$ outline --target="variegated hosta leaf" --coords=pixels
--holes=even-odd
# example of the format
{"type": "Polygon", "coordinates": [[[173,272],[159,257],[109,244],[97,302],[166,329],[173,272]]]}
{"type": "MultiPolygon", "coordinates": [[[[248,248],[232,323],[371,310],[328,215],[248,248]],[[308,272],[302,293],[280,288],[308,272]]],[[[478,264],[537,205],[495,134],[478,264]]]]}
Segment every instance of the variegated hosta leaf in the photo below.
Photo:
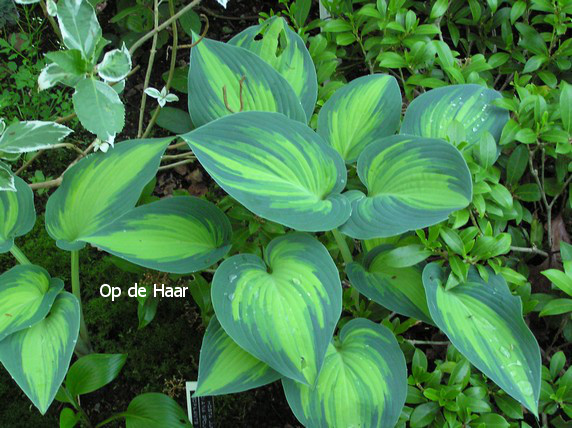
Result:
{"type": "Polygon", "coordinates": [[[86,78],[79,82],[75,87],[73,98],[74,109],[82,125],[90,132],[97,135],[97,137],[103,141],[113,141],[117,133],[121,132],[124,126],[125,114],[125,108],[116,91],[106,83],[92,78],[86,78]]]}
{"type": "Polygon", "coordinates": [[[350,320],[341,330],[339,340],[330,345],[321,371],[314,389],[286,378],[282,380],[288,403],[296,416],[305,426],[314,428],[347,427],[381,428],[392,427],[396,424],[405,401],[407,389],[407,375],[405,359],[393,334],[385,327],[363,318],[350,320]]]}
{"type": "Polygon", "coordinates": [[[102,35],[102,31],[97,19],[95,11],[89,1],[83,0],[59,0],[57,4],[57,15],[59,26],[65,46],[70,49],[79,49],[83,54],[85,59],[89,60],[93,56],[98,42],[102,35]]]}
{"type": "Polygon", "coordinates": [[[311,56],[302,39],[298,34],[290,29],[283,18],[275,16],[261,24],[249,27],[231,39],[228,43],[245,48],[256,54],[282,75],[290,84],[301,102],[308,120],[312,117],[315,106],[318,92],[316,71],[311,56]],[[261,35],[262,39],[258,40],[261,35]]]}
{"type": "Polygon", "coordinates": [[[540,389],[541,363],[540,349],[535,338],[523,320],[521,298],[512,295],[503,277],[489,272],[488,283],[484,281],[476,270],[471,268],[467,282],[460,284],[449,290],[445,290],[446,276],[442,269],[435,263],[426,266],[423,273],[423,278],[430,313],[437,326],[447,335],[453,344],[469,361],[510,395],[537,415],[540,389]]]}
{"type": "Polygon", "coordinates": [[[314,383],[341,312],[341,285],[337,269],[327,250],[320,242],[308,235],[300,233],[292,233],[272,240],[265,251],[265,261],[252,254],[236,255],[224,261],[216,271],[212,285],[212,300],[215,312],[222,327],[238,345],[285,376],[310,385],[314,383]]]}
{"type": "Polygon", "coordinates": [[[0,192],[6,191],[9,192],[16,192],[15,178],[9,166],[4,163],[0,161],[0,192]]]}
{"type": "Polygon", "coordinates": [[[429,312],[422,280],[422,270],[419,266],[399,267],[392,267],[385,262],[384,255],[395,247],[391,245],[383,245],[368,253],[363,264],[353,262],[347,265],[346,272],[351,283],[360,293],[379,304],[394,312],[433,324],[429,312]]]}
{"type": "Polygon", "coordinates": [[[232,233],[230,222],[223,212],[210,202],[192,197],[181,196],[162,199],[136,208],[128,212],[116,221],[84,238],[88,242],[130,262],[156,270],[175,273],[189,273],[204,269],[221,259],[230,249],[230,240],[232,233]]]}
{"type": "Polygon", "coordinates": [[[50,196],[46,208],[46,228],[51,237],[56,240],[59,247],[66,250],[76,250],[82,248],[85,244],[83,240],[108,225],[134,207],[144,187],[156,174],[162,155],[172,138],[160,139],[130,140],[118,144],[108,154],[98,153],[90,155],[80,161],[65,173],[61,186],[50,196]]]}
{"type": "Polygon", "coordinates": [[[406,232],[435,224],[446,219],[450,213],[466,207],[472,199],[472,182],[470,173],[465,161],[457,149],[443,140],[424,138],[408,135],[398,135],[384,138],[366,147],[359,157],[357,165],[358,175],[369,191],[367,196],[358,191],[347,192],[346,196],[352,200],[352,211],[350,219],[341,229],[346,235],[359,239],[394,236],[406,232]]]}
{"type": "Polygon", "coordinates": [[[63,380],[67,371],[79,332],[80,316],[79,304],[75,296],[65,291],[59,294],[55,300],[47,317],[31,327],[12,334],[0,342],[0,361],[20,387],[42,414],[46,412],[63,380]]]}
{"type": "Polygon", "coordinates": [[[98,75],[103,79],[109,82],[117,82],[123,80],[128,75],[131,70],[132,65],[131,56],[124,43],[121,49],[115,49],[106,53],[101,62],[97,67],[98,75]]]}
{"type": "Polygon", "coordinates": [[[0,191],[0,254],[8,251],[13,247],[13,238],[27,234],[34,226],[36,218],[34,203],[33,192],[23,180],[15,176],[14,179],[15,192],[9,191],[0,191]]]}
{"type": "Polygon", "coordinates": [[[261,59],[257,55],[239,47],[205,38],[191,50],[190,67],[188,79],[189,94],[188,98],[189,110],[193,123],[197,127],[224,116],[232,114],[225,104],[225,92],[228,106],[233,112],[239,112],[241,104],[240,97],[241,80],[244,78],[242,85],[242,91],[243,111],[265,111],[282,113],[291,118],[302,122],[306,122],[306,116],[299,99],[289,83],[276,71],[271,66],[261,59]]]}
{"type": "Polygon", "coordinates": [[[0,137],[0,151],[8,153],[22,153],[44,149],[56,144],[67,136],[73,132],[70,128],[54,122],[34,121],[24,121],[10,125],[0,137]]]}
{"type": "Polygon", "coordinates": [[[500,93],[476,84],[464,84],[462,85],[453,85],[431,90],[414,99],[408,107],[400,130],[400,134],[409,134],[433,138],[446,138],[450,124],[455,120],[464,127],[468,143],[472,145],[480,140],[482,134],[489,131],[498,143],[503,128],[509,118],[508,111],[492,105],[492,101],[503,96],[500,93]]]}
{"type": "Polygon", "coordinates": [[[377,140],[394,134],[399,126],[402,101],[399,85],[394,77],[381,74],[375,74],[358,78],[350,82],[334,93],[323,106],[318,116],[318,127],[317,131],[348,163],[356,160],[365,147],[377,140]]]}
{"type": "Polygon", "coordinates": [[[198,384],[195,396],[219,395],[240,392],[259,387],[277,380],[282,376],[272,369],[265,363],[256,358],[237,345],[223,329],[216,317],[212,317],[203,339],[200,354],[198,384]]]}
{"type": "Polygon", "coordinates": [[[350,212],[350,204],[340,192],[345,188],[346,176],[345,165],[341,157],[307,126],[277,113],[255,112],[244,112],[217,120],[182,136],[207,171],[224,190],[257,215],[301,231],[325,231],[338,227],[348,219],[350,212]]]}
{"type": "Polygon", "coordinates": [[[29,327],[45,318],[49,311],[57,295],[63,288],[63,283],[60,279],[52,278],[43,268],[33,265],[17,265],[0,276],[0,341],[10,334],[29,327]]]}

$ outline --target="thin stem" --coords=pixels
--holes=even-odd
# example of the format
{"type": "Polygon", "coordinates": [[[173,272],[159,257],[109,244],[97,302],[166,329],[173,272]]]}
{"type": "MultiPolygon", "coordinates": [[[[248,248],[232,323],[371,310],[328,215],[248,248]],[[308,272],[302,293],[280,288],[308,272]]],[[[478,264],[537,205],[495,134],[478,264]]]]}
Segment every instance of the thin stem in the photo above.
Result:
{"type": "Polygon", "coordinates": [[[443,346],[447,346],[451,343],[448,341],[433,341],[417,340],[413,340],[407,339],[405,340],[413,345],[422,345],[443,346]]]}
{"type": "Polygon", "coordinates": [[[183,141],[169,146],[168,145],[167,150],[175,150],[179,148],[187,146],[188,148],[188,145],[186,141],[183,141]]]}
{"type": "Polygon", "coordinates": [[[26,264],[32,264],[31,262],[16,244],[13,244],[12,248],[10,249],[10,253],[14,256],[19,263],[23,265],[26,264]]]}
{"type": "Polygon", "coordinates": [[[30,183],[29,186],[32,190],[41,189],[46,189],[54,187],[58,187],[61,183],[63,179],[63,175],[55,179],[43,182],[37,183],[30,183]]]}
{"type": "Polygon", "coordinates": [[[78,340],[76,347],[76,352],[80,355],[85,355],[92,352],[88,332],[83,313],[81,295],[81,291],[79,271],[79,250],[73,250],[71,253],[71,274],[72,292],[79,302],[80,310],[80,328],[78,340]]]}
{"type": "Polygon", "coordinates": [[[201,0],[194,0],[184,7],[178,12],[172,16],[156,28],[155,28],[143,36],[132,45],[129,51],[131,55],[145,42],[156,34],[164,29],[174,21],[175,21],[187,12],[200,4],[201,0]]]}
{"type": "Polygon", "coordinates": [[[515,246],[511,246],[510,249],[512,251],[526,253],[536,254],[540,255],[544,257],[549,257],[549,255],[547,252],[540,250],[536,248],[519,247],[515,246]]]}
{"type": "Polygon", "coordinates": [[[192,159],[187,159],[171,164],[159,167],[158,170],[161,171],[162,171],[174,168],[178,166],[179,166],[187,164],[192,163],[196,160],[194,158],[192,159]]]}
{"type": "Polygon", "coordinates": [[[63,38],[59,27],[52,16],[48,13],[46,4],[44,0],[40,0],[40,5],[46,18],[47,18],[54,31],[61,43],[63,43],[63,38]]]}
{"type": "Polygon", "coordinates": [[[166,155],[162,156],[161,160],[172,160],[176,159],[187,158],[191,157],[195,159],[195,157],[192,152],[188,151],[190,152],[186,152],[175,155],[166,155]]]}
{"type": "Polygon", "coordinates": [[[339,249],[345,264],[347,265],[353,261],[353,258],[351,252],[343,235],[339,231],[338,229],[332,229],[332,233],[339,249]]]}
{"type": "Polygon", "coordinates": [[[21,166],[14,174],[17,175],[21,174],[31,163],[44,153],[44,150],[39,150],[39,151],[35,153],[32,157],[21,166]]]}

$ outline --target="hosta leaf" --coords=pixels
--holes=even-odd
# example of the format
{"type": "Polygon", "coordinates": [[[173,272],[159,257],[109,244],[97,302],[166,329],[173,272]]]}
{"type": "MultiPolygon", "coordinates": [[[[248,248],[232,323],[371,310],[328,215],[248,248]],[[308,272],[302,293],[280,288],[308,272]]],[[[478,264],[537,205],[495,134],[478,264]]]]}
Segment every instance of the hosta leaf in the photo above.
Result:
{"type": "Polygon", "coordinates": [[[470,145],[479,142],[483,133],[490,132],[498,144],[501,132],[509,117],[508,111],[493,105],[492,101],[503,96],[498,92],[475,84],[464,84],[462,85],[453,85],[431,90],[414,99],[408,107],[399,133],[434,138],[446,138],[451,123],[455,121],[463,126],[467,140],[470,145]]]}
{"type": "Polygon", "coordinates": [[[363,318],[350,320],[341,330],[338,342],[329,346],[323,366],[314,389],[286,378],[282,381],[288,402],[295,415],[305,426],[318,428],[339,427],[359,427],[378,428],[391,427],[396,424],[405,401],[407,390],[406,379],[407,375],[405,359],[393,334],[385,327],[363,318]]]}
{"type": "Polygon", "coordinates": [[[272,369],[265,363],[259,360],[238,346],[222,328],[216,317],[212,317],[204,337],[200,354],[198,385],[195,396],[216,395],[235,393],[259,387],[277,380],[282,376],[272,369]]]}
{"type": "Polygon", "coordinates": [[[160,427],[179,428],[191,428],[191,425],[183,409],[178,405],[176,401],[166,395],[158,393],[146,393],[138,396],[133,399],[128,406],[127,411],[122,414],[126,420],[126,428],[155,428],[160,427]]]}
{"type": "Polygon", "coordinates": [[[49,311],[57,295],[63,288],[63,282],[59,279],[53,278],[41,267],[33,265],[19,265],[0,275],[0,341],[10,334],[29,327],[45,318],[49,311]]]}
{"type": "Polygon", "coordinates": [[[418,266],[413,266],[398,268],[388,265],[383,257],[394,248],[390,245],[383,245],[368,253],[363,264],[353,262],[347,265],[346,270],[350,283],[363,295],[392,311],[406,316],[411,317],[433,324],[428,310],[422,279],[422,269],[418,266]]]}
{"type": "Polygon", "coordinates": [[[503,277],[490,272],[488,283],[484,281],[475,269],[470,269],[467,282],[460,284],[449,290],[445,290],[446,277],[444,271],[435,263],[426,266],[423,273],[423,278],[430,313],[437,326],[447,335],[455,347],[475,366],[504,390],[536,415],[538,414],[538,402],[540,390],[541,357],[537,341],[523,320],[521,299],[512,295],[503,277]]]}
{"type": "Polygon", "coordinates": [[[117,82],[124,79],[129,73],[132,65],[131,56],[124,43],[121,49],[115,49],[110,51],[105,54],[100,64],[98,64],[97,69],[98,75],[103,79],[109,82],[117,82]]]}
{"type": "Polygon", "coordinates": [[[89,1],[81,0],[60,0],[57,4],[57,15],[59,26],[65,46],[70,49],[76,49],[81,51],[86,59],[90,59],[94,53],[98,42],[101,37],[102,33],[95,11],[89,1]]]}
{"type": "Polygon", "coordinates": [[[346,235],[359,239],[394,236],[410,230],[418,229],[438,223],[446,219],[450,213],[463,208],[469,204],[472,198],[472,184],[470,172],[461,154],[450,144],[443,140],[424,138],[407,135],[396,135],[379,140],[365,148],[358,160],[357,167],[358,175],[369,191],[367,197],[357,190],[345,193],[352,201],[352,211],[350,219],[341,229],[346,235]]]}
{"type": "Polygon", "coordinates": [[[12,334],[0,342],[0,361],[23,391],[40,411],[45,414],[66,374],[77,339],[79,329],[80,315],[79,304],[75,296],[67,292],[61,292],[55,300],[47,317],[31,327],[12,334]]]}
{"type": "Polygon", "coordinates": [[[76,85],[73,99],[74,109],[82,125],[90,132],[97,135],[97,137],[104,141],[113,140],[117,134],[123,129],[125,117],[125,108],[116,91],[106,83],[92,78],[85,78],[76,85]]]}
{"type": "Polygon", "coordinates": [[[238,255],[225,260],[216,271],[212,285],[212,300],[215,312],[223,328],[238,345],[283,375],[304,383],[313,384],[320,369],[325,354],[341,312],[341,285],[337,269],[327,250],[320,242],[306,234],[293,233],[275,239],[266,247],[265,260],[251,254],[238,255]]]}
{"type": "Polygon", "coordinates": [[[224,190],[257,215],[301,231],[322,231],[332,229],[344,223],[350,215],[350,204],[340,193],[345,186],[346,172],[344,162],[334,150],[326,145],[320,137],[304,124],[288,119],[281,114],[258,112],[244,112],[217,120],[182,136],[207,171],[224,190]]]}
{"type": "Polygon", "coordinates": [[[243,111],[257,110],[282,113],[291,118],[302,122],[306,122],[306,116],[299,100],[289,83],[276,71],[268,64],[253,53],[242,48],[205,38],[195,47],[191,51],[191,64],[188,77],[189,93],[188,97],[189,111],[194,125],[198,127],[223,116],[232,114],[225,104],[223,91],[226,92],[227,103],[232,111],[236,112],[240,111],[240,81],[244,78],[242,89],[243,111]]]}
{"type": "Polygon", "coordinates": [[[275,16],[261,24],[249,27],[231,39],[228,43],[247,49],[256,54],[282,75],[290,84],[301,102],[307,118],[311,118],[315,107],[318,92],[316,71],[310,54],[300,36],[289,28],[285,19],[275,16]]]}
{"type": "Polygon", "coordinates": [[[229,251],[232,230],[229,220],[222,211],[210,202],[192,197],[180,196],[159,200],[133,209],[109,225],[86,237],[84,240],[117,256],[139,265],[156,270],[175,273],[188,273],[204,269],[221,259],[229,251]]]}
{"type": "Polygon", "coordinates": [[[34,151],[44,149],[56,144],[70,134],[72,130],[65,126],[54,122],[32,121],[27,121],[23,122],[18,122],[7,127],[5,131],[0,137],[0,151],[10,153],[20,153],[34,151]]]}
{"type": "Polygon", "coordinates": [[[34,226],[36,218],[34,203],[33,193],[29,187],[23,180],[18,177],[14,177],[14,182],[15,192],[9,191],[0,191],[0,253],[9,251],[12,247],[14,238],[28,233],[34,226]]]}
{"type": "Polygon", "coordinates": [[[395,78],[387,75],[376,74],[357,78],[341,88],[326,102],[320,111],[318,118],[318,133],[348,162],[354,162],[366,146],[380,138],[393,135],[399,126],[402,100],[400,90],[395,78]]]}
{"type": "Polygon", "coordinates": [[[96,153],[88,156],[80,161],[65,173],[61,186],[50,196],[46,208],[46,228],[51,237],[56,240],[59,247],[66,250],[76,250],[82,248],[85,244],[83,240],[114,221],[134,207],[143,188],[156,174],[162,155],[172,138],[160,139],[130,140],[117,144],[108,154],[96,153]]]}

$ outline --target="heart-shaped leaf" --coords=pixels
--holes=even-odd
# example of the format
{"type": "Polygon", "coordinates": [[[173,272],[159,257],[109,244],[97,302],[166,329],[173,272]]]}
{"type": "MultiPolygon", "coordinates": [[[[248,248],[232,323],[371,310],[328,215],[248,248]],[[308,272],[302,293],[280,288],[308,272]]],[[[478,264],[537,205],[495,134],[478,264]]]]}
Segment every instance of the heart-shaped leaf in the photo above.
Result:
{"type": "Polygon", "coordinates": [[[512,295],[503,277],[489,272],[488,283],[484,281],[475,269],[470,269],[467,281],[445,291],[444,285],[447,279],[443,270],[437,264],[433,263],[426,266],[423,273],[423,280],[426,291],[428,305],[432,318],[440,329],[446,334],[453,344],[469,361],[510,395],[537,415],[540,389],[541,361],[540,350],[535,338],[523,320],[521,298],[512,295]]]}
{"type": "Polygon", "coordinates": [[[197,127],[234,112],[255,110],[281,113],[295,120],[306,122],[306,116],[299,99],[290,85],[278,72],[255,54],[243,48],[205,38],[191,50],[190,68],[188,79],[189,91],[188,100],[189,110],[193,123],[197,127]]]}
{"type": "Polygon", "coordinates": [[[450,213],[466,207],[472,199],[472,182],[470,173],[465,161],[457,149],[443,140],[423,138],[414,136],[397,135],[384,138],[366,147],[358,159],[357,168],[358,175],[369,191],[367,196],[358,191],[347,192],[346,196],[352,200],[352,211],[350,219],[341,229],[343,233],[357,239],[366,239],[399,235],[405,232],[433,225],[446,219],[450,213]]]}
{"type": "Polygon", "coordinates": [[[74,295],[64,291],[57,296],[46,318],[30,327],[12,334],[0,342],[0,361],[20,387],[42,414],[46,412],[63,380],[67,371],[79,332],[80,316],[79,304],[74,295]]]}
{"type": "Polygon", "coordinates": [[[46,317],[57,295],[63,288],[63,283],[60,279],[52,278],[43,268],[33,265],[19,265],[0,275],[0,341],[11,334],[32,326],[46,317]]]}
{"type": "Polygon", "coordinates": [[[265,260],[251,254],[238,255],[225,260],[216,271],[212,285],[212,301],[218,320],[226,332],[239,346],[283,375],[304,383],[313,384],[322,365],[323,359],[341,313],[341,285],[337,269],[327,250],[320,242],[308,235],[300,233],[292,233],[275,239],[266,247],[265,260]]]}
{"type": "Polygon", "coordinates": [[[344,223],[350,215],[350,203],[340,193],[345,186],[347,172],[343,161],[336,151],[327,146],[319,136],[304,124],[289,119],[280,114],[260,112],[243,112],[217,120],[182,136],[207,171],[224,190],[257,215],[301,231],[321,231],[330,230],[344,223]]]}
{"type": "Polygon", "coordinates": [[[29,187],[23,180],[14,175],[14,182],[15,192],[9,191],[0,191],[0,253],[8,252],[12,247],[15,237],[24,235],[32,229],[35,223],[36,217],[34,202],[33,193],[29,187]]]}
{"type": "Polygon", "coordinates": [[[461,84],[448,86],[431,90],[415,98],[408,106],[401,128],[400,133],[433,138],[447,138],[449,127],[454,120],[464,128],[467,141],[471,145],[480,141],[482,134],[489,131],[498,143],[503,128],[509,118],[508,111],[491,104],[496,99],[503,96],[498,92],[476,84],[461,84]]]}
{"type": "Polygon", "coordinates": [[[362,318],[350,320],[342,329],[338,340],[329,346],[323,366],[314,389],[286,378],[282,380],[287,400],[296,417],[307,427],[325,428],[332,427],[363,427],[374,428],[391,427],[396,424],[404,404],[407,393],[407,371],[404,357],[394,336],[387,328],[362,318]]]}
{"type": "Polygon", "coordinates": [[[249,27],[232,38],[229,43],[246,49],[254,53],[269,64],[287,80],[300,100],[309,121],[315,108],[318,89],[316,72],[312,58],[301,37],[289,28],[285,20],[275,15],[261,24],[249,27]]]}
{"type": "Polygon", "coordinates": [[[0,151],[8,153],[22,153],[44,149],[56,144],[70,134],[72,130],[65,126],[54,122],[32,121],[26,121],[22,122],[18,122],[9,126],[0,137],[0,151]]]}
{"type": "Polygon", "coordinates": [[[88,156],[73,166],[65,173],[61,186],[50,196],[46,208],[46,228],[51,237],[57,240],[58,247],[67,250],[78,250],[85,245],[84,239],[111,223],[134,207],[144,187],[156,174],[162,155],[172,138],[160,139],[132,140],[117,144],[108,154],[96,153],[88,156]]]}
{"type": "Polygon", "coordinates": [[[240,392],[259,387],[277,380],[282,376],[272,369],[265,363],[254,357],[237,345],[221,326],[216,317],[212,317],[203,339],[200,354],[198,384],[195,396],[219,395],[240,392]]]}
{"type": "Polygon", "coordinates": [[[230,222],[223,212],[210,202],[193,197],[179,196],[159,200],[133,209],[109,225],[86,237],[85,241],[117,256],[139,265],[156,270],[175,273],[189,273],[204,269],[221,259],[230,249],[230,240],[232,233],[230,222]]]}
{"type": "Polygon", "coordinates": [[[346,272],[351,283],[360,293],[379,304],[394,312],[432,324],[428,308],[422,281],[422,269],[417,265],[405,267],[394,267],[388,264],[385,257],[394,247],[390,245],[383,245],[368,253],[363,264],[353,262],[347,265],[346,272]]]}
{"type": "Polygon", "coordinates": [[[334,93],[323,106],[318,116],[318,127],[317,131],[348,163],[355,162],[363,149],[373,142],[381,138],[393,135],[399,126],[402,101],[399,85],[394,77],[381,74],[374,74],[360,77],[352,81],[334,93]]]}

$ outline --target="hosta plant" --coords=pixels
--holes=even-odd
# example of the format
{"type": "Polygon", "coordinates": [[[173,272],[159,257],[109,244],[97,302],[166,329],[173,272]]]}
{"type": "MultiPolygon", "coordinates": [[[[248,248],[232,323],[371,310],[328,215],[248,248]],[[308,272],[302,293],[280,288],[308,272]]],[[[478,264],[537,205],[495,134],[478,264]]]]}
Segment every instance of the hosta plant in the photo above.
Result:
{"type": "MultiPolygon", "coordinates": [[[[182,275],[213,269],[210,295],[214,311],[202,343],[196,396],[239,392],[277,381],[281,382],[290,407],[301,423],[309,427],[388,427],[397,424],[407,396],[407,363],[390,322],[381,324],[354,314],[365,296],[393,312],[438,327],[467,360],[534,415],[538,415],[541,374],[540,349],[523,319],[521,299],[512,295],[496,257],[506,252],[508,234],[495,234],[490,224],[455,231],[467,222],[479,171],[494,164],[499,155],[498,142],[509,114],[494,104],[501,94],[478,84],[453,85],[425,92],[409,103],[403,117],[401,92],[395,77],[377,73],[356,78],[336,91],[313,117],[318,92],[315,67],[302,39],[278,16],[243,31],[225,44],[195,35],[188,78],[189,114],[195,129],[179,136],[113,142],[123,125],[123,107],[113,83],[123,81],[132,65],[126,48],[109,51],[99,60],[104,44],[88,1],[64,0],[57,3],[57,17],[67,50],[50,55],[53,61],[39,78],[43,88],[59,82],[75,87],[74,106],[81,123],[107,145],[107,153],[88,154],[68,169],[48,201],[45,215],[47,232],[71,258],[71,290],[39,266],[33,266],[14,244],[14,238],[27,234],[35,220],[33,196],[26,184],[1,163],[5,185],[0,197],[0,250],[13,253],[21,264],[0,275],[0,361],[43,414],[55,398],[70,404],[66,417],[82,418],[78,397],[104,385],[116,376],[124,362],[123,356],[93,354],[81,310],[78,262],[81,250],[88,244],[135,264],[159,271],[182,275]],[[226,215],[214,202],[182,195],[140,204],[140,194],[157,173],[162,156],[177,137],[183,140],[204,169],[225,192],[258,217],[289,228],[257,253],[231,253],[233,229],[226,215]],[[81,16],[93,25],[76,35],[66,23],[81,16]],[[99,379],[86,386],[76,380],[81,369],[99,379]],[[344,286],[349,284],[352,310],[347,310],[344,286]],[[68,369],[74,349],[82,357],[68,369]],[[333,235],[337,249],[323,245],[333,235]],[[439,236],[446,244],[446,251],[434,243],[439,236]],[[78,66],[73,73],[60,73],[69,65],[78,66]]],[[[55,123],[25,122],[9,125],[0,139],[2,153],[21,153],[60,144],[71,130],[55,123]]],[[[135,398],[126,411],[102,423],[121,417],[135,427],[142,418],[166,427],[188,424],[177,405],[162,395],[147,394],[135,398]],[[145,399],[160,410],[150,416],[145,399]]],[[[168,102],[166,91],[146,91],[168,102]]]]}

